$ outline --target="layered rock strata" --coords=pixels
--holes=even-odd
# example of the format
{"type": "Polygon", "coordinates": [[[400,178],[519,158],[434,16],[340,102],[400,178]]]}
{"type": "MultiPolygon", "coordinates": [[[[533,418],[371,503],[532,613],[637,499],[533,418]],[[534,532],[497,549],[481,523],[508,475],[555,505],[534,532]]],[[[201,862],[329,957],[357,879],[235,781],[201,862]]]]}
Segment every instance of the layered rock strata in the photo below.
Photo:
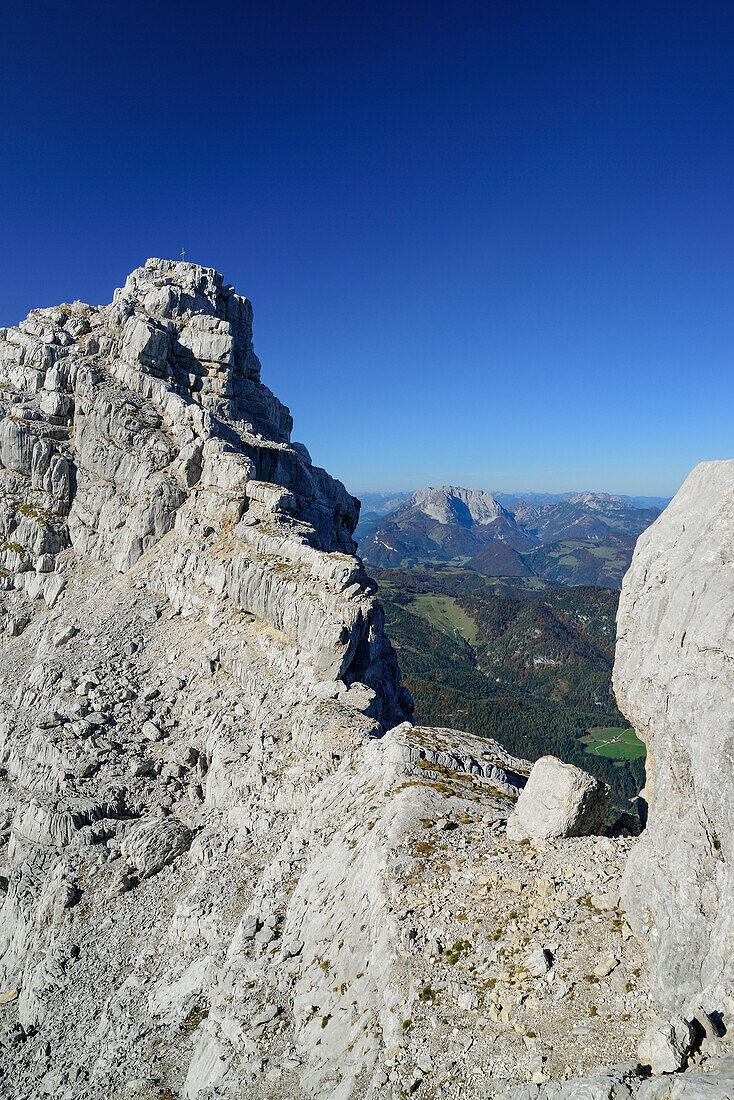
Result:
{"type": "Polygon", "coordinates": [[[440,1097],[483,1100],[490,1096],[653,1100],[727,1096],[732,1058],[711,1017],[707,1050],[684,1052],[712,1072],[645,1079],[634,1053],[653,1016],[641,949],[620,908],[620,875],[633,841],[624,835],[512,839],[505,827],[531,769],[488,738],[410,725],[410,706],[374,593],[351,540],[359,504],[290,440],[290,414],[261,382],[251,339],[251,307],[210,268],[153,260],[132,274],[109,307],[74,305],[34,311],[23,325],[0,332],[0,965],[0,1095],[17,1100],[180,1100],[440,1097]]]}
{"type": "Polygon", "coordinates": [[[260,381],[260,365],[252,346],[252,308],[215,271],[192,264],[152,260],[130,275],[110,306],[95,309],[81,303],[33,312],[18,328],[0,330],[0,566],[5,585],[18,594],[6,610],[5,628],[12,635],[21,631],[39,594],[50,604],[64,576],[64,552],[128,572],[155,546],[160,550],[146,572],[147,583],[185,613],[211,613],[223,598],[280,633],[318,679],[347,688],[357,682],[373,693],[370,714],[387,721],[402,717],[411,704],[400,688],[399,675],[372,586],[354,552],[358,502],[311,460],[304,445],[290,442],[291,414],[260,381]]]}

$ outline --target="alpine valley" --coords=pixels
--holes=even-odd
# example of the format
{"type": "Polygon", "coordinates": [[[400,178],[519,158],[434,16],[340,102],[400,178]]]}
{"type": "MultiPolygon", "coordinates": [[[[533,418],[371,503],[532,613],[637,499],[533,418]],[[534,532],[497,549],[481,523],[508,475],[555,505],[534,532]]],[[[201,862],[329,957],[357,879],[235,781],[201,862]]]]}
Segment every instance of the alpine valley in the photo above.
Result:
{"type": "Polygon", "coordinates": [[[602,776],[613,788],[619,808],[625,807],[644,782],[644,748],[619,712],[611,686],[618,593],[638,536],[659,516],[667,501],[587,492],[552,495],[531,493],[519,496],[446,486],[422,489],[410,494],[366,493],[367,509],[356,530],[361,552],[379,582],[389,630],[415,703],[417,719],[429,725],[457,725],[478,734],[496,737],[518,754],[533,759],[548,752],[602,776]]]}

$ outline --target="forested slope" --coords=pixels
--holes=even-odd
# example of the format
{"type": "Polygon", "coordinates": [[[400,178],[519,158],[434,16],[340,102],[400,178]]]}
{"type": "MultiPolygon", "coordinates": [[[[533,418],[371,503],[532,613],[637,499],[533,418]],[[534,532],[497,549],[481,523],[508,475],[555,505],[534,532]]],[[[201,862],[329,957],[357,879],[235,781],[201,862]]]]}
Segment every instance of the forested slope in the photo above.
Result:
{"type": "Polygon", "coordinates": [[[604,777],[613,787],[619,803],[635,795],[644,784],[644,759],[613,759],[589,754],[582,740],[593,727],[626,727],[611,691],[617,593],[605,588],[561,588],[535,593],[520,589],[499,595],[489,586],[478,590],[472,577],[459,572],[430,574],[430,569],[387,571],[381,578],[380,596],[385,608],[388,631],[396,648],[404,677],[416,701],[416,722],[458,728],[497,739],[512,752],[531,759],[550,753],[604,777]]]}

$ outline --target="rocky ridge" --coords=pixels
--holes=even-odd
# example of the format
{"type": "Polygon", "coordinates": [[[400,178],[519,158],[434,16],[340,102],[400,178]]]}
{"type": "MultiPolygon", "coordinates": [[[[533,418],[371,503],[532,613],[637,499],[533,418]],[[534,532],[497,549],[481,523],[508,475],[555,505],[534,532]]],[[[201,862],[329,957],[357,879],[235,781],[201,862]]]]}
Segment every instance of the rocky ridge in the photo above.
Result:
{"type": "MultiPolygon", "coordinates": [[[[725,1097],[732,1063],[715,1019],[697,1049],[675,1023],[669,1033],[694,1065],[681,1075],[646,1077],[638,1071],[638,1048],[656,1008],[648,987],[644,935],[635,936],[620,905],[622,873],[634,840],[627,836],[507,836],[506,824],[531,769],[493,742],[451,730],[415,727],[375,594],[351,539],[359,504],[290,440],[291,415],[260,381],[248,304],[211,269],[154,259],[132,274],[109,307],[70,306],[34,311],[18,329],[0,330],[1,559],[0,728],[0,993],[1,1095],[16,1098],[167,1100],[177,1097],[491,1097],[725,1097]]],[[[668,1033],[654,1032],[647,1047],[655,1058],[668,1033]]]]}
{"type": "Polygon", "coordinates": [[[291,416],[260,380],[260,366],[252,348],[251,307],[216,272],[194,265],[152,260],[131,275],[110,306],[96,310],[82,304],[34,312],[16,329],[0,330],[1,409],[0,436],[0,565],[15,593],[7,629],[18,634],[36,597],[51,598],[63,579],[63,553],[70,548],[78,558],[108,562],[118,571],[131,570],[154,544],[160,546],[149,579],[181,612],[201,610],[222,597],[286,635],[296,652],[307,652],[320,678],[358,683],[363,672],[375,681],[374,709],[400,716],[398,674],[371,585],[354,553],[353,531],[360,507],[341,484],[313,465],[304,445],[290,442],[291,416]]]}

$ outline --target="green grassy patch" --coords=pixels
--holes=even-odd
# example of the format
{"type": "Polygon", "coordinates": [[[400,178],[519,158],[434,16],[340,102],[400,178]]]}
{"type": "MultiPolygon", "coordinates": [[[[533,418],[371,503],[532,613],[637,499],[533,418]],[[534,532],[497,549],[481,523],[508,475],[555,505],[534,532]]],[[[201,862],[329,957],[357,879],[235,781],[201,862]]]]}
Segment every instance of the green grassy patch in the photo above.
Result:
{"type": "Polygon", "coordinates": [[[457,602],[453,597],[434,594],[420,594],[415,596],[410,605],[410,610],[426,619],[436,628],[452,636],[457,633],[472,645],[477,641],[478,634],[475,622],[457,602]]]}
{"type": "Polygon", "coordinates": [[[616,562],[619,558],[619,551],[617,548],[604,546],[589,546],[588,549],[590,554],[594,557],[607,559],[616,562]]]}
{"type": "Polygon", "coordinates": [[[637,737],[634,729],[618,727],[594,727],[589,729],[588,735],[580,739],[586,746],[586,752],[591,755],[602,756],[618,760],[643,758],[646,754],[646,747],[637,737]]]}

